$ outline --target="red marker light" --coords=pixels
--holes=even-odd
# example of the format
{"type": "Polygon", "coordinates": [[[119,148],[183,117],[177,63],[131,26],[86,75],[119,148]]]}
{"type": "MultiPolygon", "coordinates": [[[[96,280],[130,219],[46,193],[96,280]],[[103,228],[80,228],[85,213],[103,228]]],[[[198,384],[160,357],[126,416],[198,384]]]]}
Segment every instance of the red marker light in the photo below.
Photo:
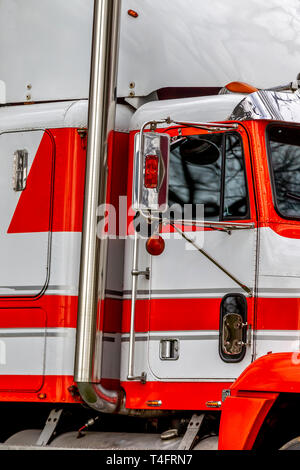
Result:
{"type": "Polygon", "coordinates": [[[129,9],[127,13],[128,13],[128,15],[134,18],[137,18],[139,16],[137,12],[131,9],[129,9]]]}
{"type": "Polygon", "coordinates": [[[154,155],[147,155],[145,159],[145,169],[144,184],[147,189],[153,189],[157,188],[158,184],[158,173],[159,163],[158,156],[154,155]]]}
{"type": "Polygon", "coordinates": [[[146,244],[146,248],[149,254],[153,256],[156,256],[161,255],[165,248],[165,244],[164,240],[161,236],[157,235],[153,235],[147,240],[146,244]]]}

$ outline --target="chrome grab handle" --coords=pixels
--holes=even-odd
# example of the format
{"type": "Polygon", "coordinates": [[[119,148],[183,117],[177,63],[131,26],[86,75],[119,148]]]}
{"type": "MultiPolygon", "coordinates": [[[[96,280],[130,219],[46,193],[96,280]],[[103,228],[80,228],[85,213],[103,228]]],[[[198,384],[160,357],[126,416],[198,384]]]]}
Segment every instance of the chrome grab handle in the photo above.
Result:
{"type": "Polygon", "coordinates": [[[149,278],[150,271],[148,267],[145,271],[138,271],[138,255],[139,241],[137,232],[135,230],[134,240],[133,263],[131,274],[132,276],[132,285],[131,308],[130,325],[129,346],[128,365],[128,369],[127,380],[140,380],[142,383],[146,383],[146,373],[142,372],[140,376],[136,376],[134,373],[134,363],[135,341],[135,309],[137,289],[137,283],[139,275],[144,275],[148,280],[149,278]]]}

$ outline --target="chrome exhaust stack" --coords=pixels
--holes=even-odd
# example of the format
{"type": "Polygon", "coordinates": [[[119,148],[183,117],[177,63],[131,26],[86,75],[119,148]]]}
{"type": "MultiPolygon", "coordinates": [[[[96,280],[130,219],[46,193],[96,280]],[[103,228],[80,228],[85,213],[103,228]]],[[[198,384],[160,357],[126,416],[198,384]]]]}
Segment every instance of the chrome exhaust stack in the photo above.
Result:
{"type": "Polygon", "coordinates": [[[97,237],[97,208],[106,202],[107,170],[107,142],[109,134],[114,128],[116,101],[116,86],[121,0],[94,0],[94,16],[88,122],[88,137],[86,171],[80,271],[78,311],[74,378],[81,396],[86,403],[97,411],[111,413],[115,412],[120,405],[121,397],[119,391],[110,391],[103,388],[100,383],[101,375],[97,365],[101,359],[101,351],[97,351],[98,341],[96,332],[97,324],[97,311],[102,308],[105,293],[107,250],[107,240],[97,237]]]}

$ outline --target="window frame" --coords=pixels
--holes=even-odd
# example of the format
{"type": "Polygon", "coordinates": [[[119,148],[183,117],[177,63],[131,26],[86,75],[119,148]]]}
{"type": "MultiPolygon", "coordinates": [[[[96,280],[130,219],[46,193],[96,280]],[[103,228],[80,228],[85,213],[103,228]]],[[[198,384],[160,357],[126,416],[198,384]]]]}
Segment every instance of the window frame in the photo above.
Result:
{"type": "MultiPolygon", "coordinates": [[[[251,218],[250,203],[249,190],[245,158],[245,154],[243,138],[241,134],[237,131],[224,132],[210,132],[198,134],[192,134],[185,137],[213,135],[212,134],[222,134],[222,144],[221,167],[221,175],[220,196],[219,220],[216,220],[220,222],[225,221],[248,220],[251,218]],[[244,179],[246,192],[247,206],[247,210],[244,216],[228,216],[224,217],[224,207],[225,189],[226,149],[226,137],[229,135],[236,135],[239,140],[241,145],[243,166],[244,174],[244,179]]],[[[169,191],[170,182],[169,181],[168,190],[169,191]]],[[[204,217],[205,219],[210,220],[208,218],[204,217]]],[[[195,223],[198,219],[195,218],[195,223]]]]}
{"type": "Polygon", "coordinates": [[[267,159],[269,171],[271,187],[272,193],[273,205],[276,212],[282,219],[287,220],[296,221],[300,220],[300,216],[292,216],[284,215],[280,210],[278,206],[278,202],[276,188],[274,169],[273,167],[269,135],[270,129],[275,127],[279,128],[285,127],[291,129],[291,128],[298,129],[300,134],[300,125],[295,125],[291,123],[281,122],[283,123],[276,123],[274,122],[267,125],[265,132],[265,136],[267,155],[267,159]]]}

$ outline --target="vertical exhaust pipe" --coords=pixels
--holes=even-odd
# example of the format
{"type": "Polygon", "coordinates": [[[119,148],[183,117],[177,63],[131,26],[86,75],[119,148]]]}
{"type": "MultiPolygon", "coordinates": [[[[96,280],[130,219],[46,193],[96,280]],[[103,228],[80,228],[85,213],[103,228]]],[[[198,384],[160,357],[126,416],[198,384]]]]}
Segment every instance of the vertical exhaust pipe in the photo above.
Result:
{"type": "Polygon", "coordinates": [[[106,274],[107,240],[97,238],[97,207],[106,202],[107,163],[107,143],[108,135],[114,128],[116,101],[116,87],[120,16],[121,0],[94,0],[94,16],[88,122],[88,138],[83,221],[79,289],[78,314],[74,379],[83,400],[90,406],[98,411],[112,413],[118,409],[120,402],[119,392],[105,390],[99,382],[100,378],[97,369],[97,364],[99,360],[96,344],[97,312],[102,306],[105,293],[106,274]]]}

